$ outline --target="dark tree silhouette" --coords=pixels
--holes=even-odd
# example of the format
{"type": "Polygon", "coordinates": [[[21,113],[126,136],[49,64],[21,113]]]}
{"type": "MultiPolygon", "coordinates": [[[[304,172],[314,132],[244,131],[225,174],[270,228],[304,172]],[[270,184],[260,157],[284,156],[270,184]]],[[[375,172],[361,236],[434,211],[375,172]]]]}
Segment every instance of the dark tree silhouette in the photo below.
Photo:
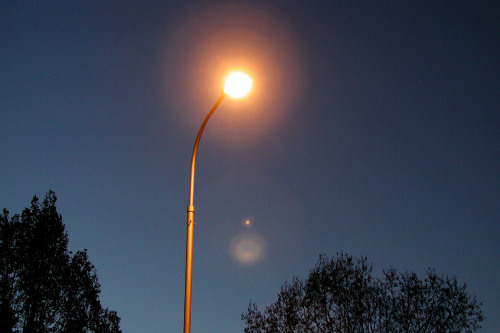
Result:
{"type": "Polygon", "coordinates": [[[372,274],[372,267],[364,257],[357,258],[341,253],[332,259],[322,256],[305,281],[295,277],[291,283],[285,282],[277,296],[277,300],[263,311],[259,311],[256,304],[251,301],[247,312],[241,315],[246,324],[245,333],[296,333],[309,332],[319,333],[327,332],[331,333],[386,332],[417,332],[421,333],[432,332],[472,332],[478,329],[483,318],[481,304],[477,302],[476,297],[468,294],[465,284],[460,285],[455,278],[439,276],[432,270],[427,270],[426,276],[422,281],[414,272],[399,273],[394,269],[385,270],[383,280],[375,278],[372,274]]]}
{"type": "Polygon", "coordinates": [[[86,332],[121,332],[119,325],[120,320],[115,311],[102,308],[99,298],[100,288],[95,268],[89,261],[86,250],[77,252],[73,255],[68,249],[68,238],[61,216],[56,209],[56,195],[50,190],[40,206],[38,198],[34,196],[30,207],[23,210],[21,215],[14,215],[9,220],[9,213],[5,208],[0,215],[0,331],[29,333],[38,332],[65,332],[69,333],[86,332]]]}

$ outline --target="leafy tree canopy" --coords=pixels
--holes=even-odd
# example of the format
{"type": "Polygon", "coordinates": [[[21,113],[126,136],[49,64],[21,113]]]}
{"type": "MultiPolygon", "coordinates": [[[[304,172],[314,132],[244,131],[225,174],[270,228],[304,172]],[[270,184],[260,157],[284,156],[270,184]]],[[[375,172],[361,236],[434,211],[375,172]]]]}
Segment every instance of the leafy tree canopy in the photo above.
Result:
{"type": "Polygon", "coordinates": [[[21,332],[25,333],[40,332],[74,333],[83,332],[116,333],[121,331],[119,325],[120,319],[115,311],[102,308],[99,298],[100,288],[94,265],[89,261],[86,250],[78,251],[74,254],[68,251],[68,237],[61,216],[56,209],[56,195],[50,190],[41,204],[35,195],[32,200],[30,207],[24,209],[21,215],[16,214],[9,219],[9,213],[5,208],[0,215],[0,332],[21,332]]]}
{"type": "Polygon", "coordinates": [[[242,319],[246,324],[245,333],[296,333],[309,332],[313,333],[334,332],[344,333],[375,332],[417,332],[421,333],[434,332],[475,332],[484,318],[481,309],[482,304],[477,302],[476,297],[468,293],[465,284],[459,284],[455,277],[439,276],[432,270],[428,270],[423,280],[414,273],[410,272],[399,273],[393,268],[384,271],[383,279],[374,278],[371,266],[364,257],[357,258],[341,253],[332,258],[321,256],[305,281],[296,277],[290,282],[285,282],[277,296],[277,300],[261,312],[255,303],[251,302],[246,313],[242,314],[242,319]]]}

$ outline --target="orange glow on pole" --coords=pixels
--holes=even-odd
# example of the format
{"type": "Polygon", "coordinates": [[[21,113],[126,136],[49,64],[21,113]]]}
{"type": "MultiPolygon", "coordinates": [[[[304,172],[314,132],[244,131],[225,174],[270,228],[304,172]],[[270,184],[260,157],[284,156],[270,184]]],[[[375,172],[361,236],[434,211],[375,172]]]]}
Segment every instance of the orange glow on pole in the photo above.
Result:
{"type": "MultiPolygon", "coordinates": [[[[189,204],[187,208],[187,229],[186,252],[185,288],[184,319],[184,333],[190,333],[191,319],[192,275],[193,248],[194,220],[194,214],[195,210],[194,203],[194,194],[195,174],[196,158],[199,145],[202,135],[206,125],[213,114],[226,95],[235,98],[240,98],[246,96],[250,90],[252,85],[252,79],[245,73],[238,71],[232,73],[227,77],[223,92],[205,117],[201,125],[196,138],[193,149],[191,163],[189,197],[189,204]]],[[[249,255],[246,261],[252,261],[249,255]]]]}

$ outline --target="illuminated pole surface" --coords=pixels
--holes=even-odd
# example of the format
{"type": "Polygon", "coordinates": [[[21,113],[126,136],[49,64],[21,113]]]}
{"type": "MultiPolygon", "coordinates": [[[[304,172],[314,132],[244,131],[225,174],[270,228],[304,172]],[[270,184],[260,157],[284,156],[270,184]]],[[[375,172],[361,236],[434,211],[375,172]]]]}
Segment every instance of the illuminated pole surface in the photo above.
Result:
{"type": "Polygon", "coordinates": [[[193,247],[194,219],[194,190],[195,170],[196,156],[200,140],[205,127],[208,121],[219,105],[225,96],[223,92],[209,112],[206,116],[198,132],[195,142],[192,155],[191,164],[190,182],[189,203],[187,210],[187,232],[186,255],[185,291],[184,323],[184,333],[190,333],[191,315],[191,301],[192,279],[192,269],[193,247]]]}
{"type": "Polygon", "coordinates": [[[194,190],[195,170],[196,156],[200,140],[205,127],[208,121],[224,98],[226,94],[234,98],[240,98],[246,95],[251,90],[252,81],[249,76],[241,72],[232,72],[227,79],[222,93],[206,116],[198,132],[193,149],[191,164],[190,182],[189,203],[187,210],[187,232],[186,255],[185,291],[184,318],[184,333],[190,333],[191,319],[191,304],[192,282],[192,268],[193,248],[194,218],[194,190]]]}

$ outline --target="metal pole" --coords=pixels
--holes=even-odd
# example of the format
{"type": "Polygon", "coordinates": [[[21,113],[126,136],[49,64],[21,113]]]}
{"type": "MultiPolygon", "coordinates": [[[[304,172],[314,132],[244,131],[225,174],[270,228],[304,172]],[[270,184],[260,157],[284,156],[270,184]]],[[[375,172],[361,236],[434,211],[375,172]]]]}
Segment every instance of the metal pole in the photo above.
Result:
{"type": "Polygon", "coordinates": [[[194,191],[195,169],[196,156],[200,140],[205,127],[208,121],[219,105],[225,96],[223,92],[206,116],[198,132],[195,142],[192,155],[191,164],[190,182],[189,203],[187,210],[187,231],[186,254],[185,288],[184,319],[184,333],[190,333],[191,319],[191,302],[192,280],[192,268],[193,248],[194,218],[194,191]]]}

